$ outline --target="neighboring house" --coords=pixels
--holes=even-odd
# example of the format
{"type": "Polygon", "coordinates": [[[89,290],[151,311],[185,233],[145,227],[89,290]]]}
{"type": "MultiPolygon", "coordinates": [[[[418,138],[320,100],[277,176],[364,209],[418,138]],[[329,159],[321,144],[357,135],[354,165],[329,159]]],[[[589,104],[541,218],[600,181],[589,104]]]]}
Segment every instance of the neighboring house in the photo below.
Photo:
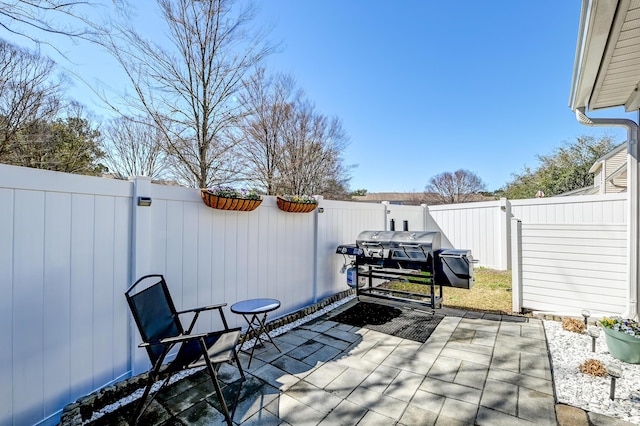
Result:
{"type": "MultiPolygon", "coordinates": [[[[363,196],[352,196],[352,201],[375,203],[386,201],[391,204],[400,205],[419,205],[423,204],[430,205],[439,205],[443,204],[439,195],[434,193],[416,192],[407,193],[387,192],[381,192],[379,193],[369,193],[363,196]]],[[[496,199],[493,197],[489,197],[478,194],[474,194],[469,202],[489,201],[496,199]]]]}
{"type": "Polygon", "coordinates": [[[626,143],[623,143],[607,154],[597,160],[590,169],[589,172],[594,174],[594,186],[596,190],[595,194],[601,194],[625,192],[627,188],[627,182],[626,143]]]}
{"type": "Polygon", "coordinates": [[[627,158],[626,142],[615,148],[611,151],[594,162],[588,172],[594,174],[594,184],[591,186],[574,190],[559,194],[559,196],[587,195],[606,194],[626,192],[627,188],[627,158]]]}
{"type": "Polygon", "coordinates": [[[395,192],[382,192],[378,193],[368,193],[362,196],[352,196],[352,201],[375,203],[379,203],[385,201],[389,202],[390,204],[401,205],[411,205],[430,204],[434,204],[437,197],[435,194],[426,194],[422,192],[399,193],[395,192]]]}

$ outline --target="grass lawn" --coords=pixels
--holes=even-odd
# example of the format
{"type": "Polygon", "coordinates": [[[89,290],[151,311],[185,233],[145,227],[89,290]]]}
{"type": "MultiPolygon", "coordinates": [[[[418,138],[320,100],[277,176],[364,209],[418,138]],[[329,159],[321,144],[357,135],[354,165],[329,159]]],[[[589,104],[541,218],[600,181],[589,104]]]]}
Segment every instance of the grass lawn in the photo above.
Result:
{"type": "MultiPolygon", "coordinates": [[[[475,268],[475,282],[473,288],[469,290],[447,287],[443,287],[443,305],[448,307],[491,312],[512,314],[511,271],[500,271],[483,268],[475,268]]],[[[425,293],[427,289],[425,285],[394,282],[385,286],[393,289],[418,293],[425,293]]]]}

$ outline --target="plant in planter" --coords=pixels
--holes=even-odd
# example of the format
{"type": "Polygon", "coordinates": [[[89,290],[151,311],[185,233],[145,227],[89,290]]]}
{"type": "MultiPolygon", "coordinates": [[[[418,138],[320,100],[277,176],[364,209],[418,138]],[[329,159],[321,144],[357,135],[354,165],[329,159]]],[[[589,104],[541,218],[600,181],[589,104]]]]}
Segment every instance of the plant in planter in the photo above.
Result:
{"type": "Polygon", "coordinates": [[[206,205],[212,208],[226,210],[247,211],[251,211],[257,208],[262,203],[262,197],[254,191],[245,189],[238,189],[228,186],[218,186],[201,190],[201,195],[206,205]]]}
{"type": "Polygon", "coordinates": [[[317,196],[301,195],[279,195],[277,198],[277,202],[278,208],[284,211],[289,212],[311,212],[316,208],[318,204],[318,200],[317,196]]]}
{"type": "Polygon", "coordinates": [[[625,362],[636,364],[640,363],[640,323],[629,319],[625,320],[620,317],[605,317],[599,322],[605,334],[607,344],[610,353],[613,357],[625,362]]]}

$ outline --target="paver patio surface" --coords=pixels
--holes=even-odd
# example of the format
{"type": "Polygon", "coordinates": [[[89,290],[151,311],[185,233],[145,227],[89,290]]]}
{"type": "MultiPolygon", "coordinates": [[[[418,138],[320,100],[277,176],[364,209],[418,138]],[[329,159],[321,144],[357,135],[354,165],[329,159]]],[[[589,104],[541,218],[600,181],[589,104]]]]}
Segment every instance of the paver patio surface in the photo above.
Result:
{"type": "MultiPolygon", "coordinates": [[[[437,312],[446,315],[426,342],[422,343],[332,321],[332,317],[354,304],[354,300],[329,313],[274,338],[281,352],[269,345],[256,349],[250,369],[245,368],[247,379],[243,384],[233,420],[235,424],[248,425],[508,425],[557,425],[552,377],[542,322],[538,319],[482,314],[443,309],[437,312]]],[[[197,373],[162,391],[142,419],[145,424],[180,425],[200,425],[224,424],[224,418],[216,408],[217,403],[213,389],[206,375],[197,373]]],[[[235,367],[225,365],[219,371],[230,400],[240,377],[235,367]]],[[[96,424],[126,424],[122,413],[115,412],[100,419],[96,424]]],[[[248,364],[248,355],[240,353],[243,368],[248,364]]]]}

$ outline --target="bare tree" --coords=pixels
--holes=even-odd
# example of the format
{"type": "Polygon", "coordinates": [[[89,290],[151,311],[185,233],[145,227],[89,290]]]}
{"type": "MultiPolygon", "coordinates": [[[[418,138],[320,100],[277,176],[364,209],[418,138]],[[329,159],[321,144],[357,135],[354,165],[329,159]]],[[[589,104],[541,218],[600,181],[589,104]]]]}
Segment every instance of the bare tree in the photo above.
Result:
{"type": "MultiPolygon", "coordinates": [[[[0,1],[0,28],[9,33],[23,37],[38,45],[45,44],[58,51],[56,44],[50,40],[50,35],[58,35],[75,38],[86,39],[92,39],[98,28],[94,19],[90,17],[91,13],[96,16],[95,9],[107,0],[90,1],[86,0],[14,0],[12,1],[0,1]]],[[[121,7],[125,5],[125,0],[111,0],[112,4],[121,7]]]]}
{"type": "Polygon", "coordinates": [[[240,97],[241,102],[248,112],[243,123],[242,142],[242,154],[247,166],[246,171],[248,179],[256,184],[257,188],[268,195],[276,195],[278,190],[279,168],[284,154],[283,141],[283,133],[285,125],[294,107],[291,99],[294,95],[295,82],[292,77],[280,74],[271,79],[266,76],[265,70],[261,68],[244,83],[244,90],[240,97]]]}
{"type": "Polygon", "coordinates": [[[13,45],[0,38],[0,161],[15,164],[15,161],[9,160],[7,156],[19,158],[22,147],[17,138],[20,131],[39,122],[51,120],[61,110],[61,102],[60,93],[63,81],[55,79],[55,64],[52,60],[13,45]]]}
{"type": "Polygon", "coordinates": [[[250,180],[257,184],[258,188],[269,195],[282,194],[306,195],[321,194],[336,199],[348,199],[348,184],[350,177],[347,168],[343,164],[341,156],[347,141],[347,137],[338,119],[326,117],[316,111],[314,106],[304,98],[304,92],[296,87],[294,79],[289,75],[277,74],[272,78],[268,78],[264,69],[260,69],[245,82],[243,93],[240,98],[247,111],[242,133],[243,145],[243,154],[250,180]]]}
{"type": "Polygon", "coordinates": [[[253,9],[232,10],[235,0],[157,0],[167,26],[171,49],[166,49],[142,37],[132,27],[119,27],[120,33],[102,41],[126,72],[134,88],[136,96],[127,106],[153,118],[162,133],[175,168],[175,174],[190,186],[204,187],[220,183],[228,183],[241,178],[242,163],[234,150],[239,139],[235,135],[244,112],[236,98],[244,77],[272,50],[264,41],[264,33],[251,33],[249,26],[254,15],[253,9]]]}
{"type": "Polygon", "coordinates": [[[120,117],[113,120],[107,125],[103,145],[105,153],[105,158],[104,162],[110,172],[115,174],[119,178],[124,178],[132,176],[147,176],[155,180],[165,179],[168,165],[163,147],[165,146],[164,135],[149,117],[120,117]]]}
{"type": "Polygon", "coordinates": [[[435,193],[443,204],[464,203],[472,200],[474,195],[481,191],[485,190],[486,186],[482,180],[474,173],[463,169],[452,172],[445,172],[435,176],[430,179],[429,183],[425,188],[425,192],[435,193]]]}
{"type": "Polygon", "coordinates": [[[329,118],[315,111],[315,107],[308,102],[298,102],[284,127],[283,136],[283,157],[279,167],[280,174],[279,189],[283,192],[295,195],[312,194],[321,194],[332,184],[348,178],[342,163],[341,155],[347,143],[348,138],[342,127],[340,120],[336,118],[329,118]]]}

